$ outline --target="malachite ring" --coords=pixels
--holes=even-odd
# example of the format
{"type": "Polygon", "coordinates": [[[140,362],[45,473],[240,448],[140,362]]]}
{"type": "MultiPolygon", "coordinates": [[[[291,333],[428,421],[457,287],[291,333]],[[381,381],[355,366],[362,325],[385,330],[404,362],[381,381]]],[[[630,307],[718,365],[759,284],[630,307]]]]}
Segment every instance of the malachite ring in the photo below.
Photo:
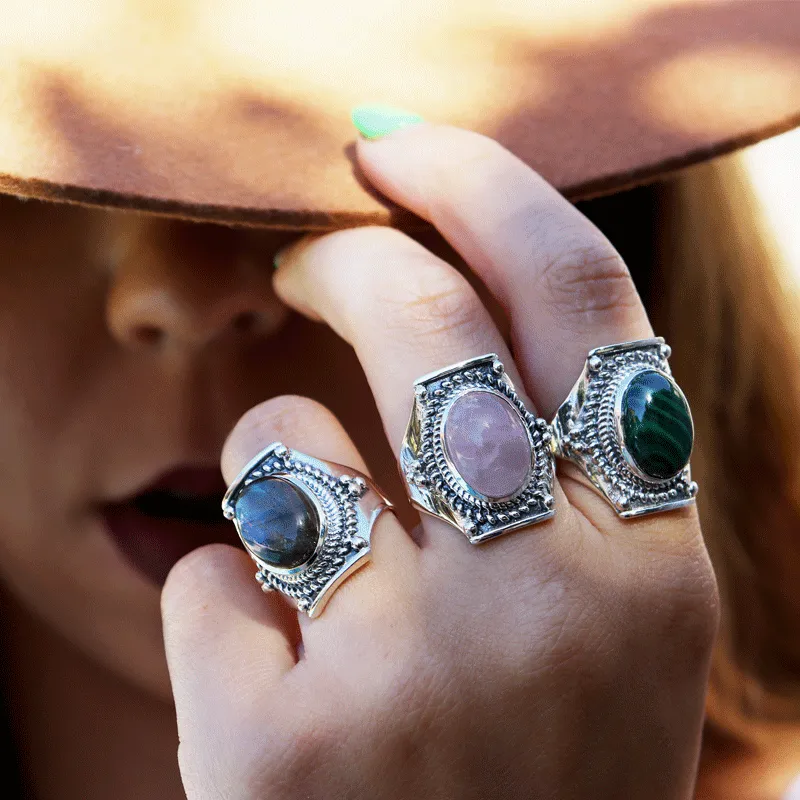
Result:
{"type": "Polygon", "coordinates": [[[671,375],[668,360],[671,350],[661,337],[601,347],[590,351],[583,371],[566,401],[559,408],[553,421],[553,444],[556,455],[575,463],[622,517],[632,517],[677,508],[694,502],[698,487],[691,479],[689,463],[694,439],[693,421],[687,400],[671,375]]]}
{"type": "Polygon", "coordinates": [[[230,486],[222,502],[223,515],[234,523],[245,548],[257,566],[256,578],[264,591],[278,591],[292,599],[299,609],[313,618],[319,615],[333,592],[347,577],[370,560],[371,533],[378,516],[392,505],[367,477],[347,467],[317,459],[275,442],[263,450],[248,463],[230,486]]]}
{"type": "Polygon", "coordinates": [[[546,420],[536,418],[524,405],[496,354],[488,354],[449,366],[415,380],[412,410],[400,454],[400,465],[412,503],[421,510],[438,517],[461,531],[473,545],[547,519],[554,515],[554,460],[551,444],[551,430],[546,420]]]}

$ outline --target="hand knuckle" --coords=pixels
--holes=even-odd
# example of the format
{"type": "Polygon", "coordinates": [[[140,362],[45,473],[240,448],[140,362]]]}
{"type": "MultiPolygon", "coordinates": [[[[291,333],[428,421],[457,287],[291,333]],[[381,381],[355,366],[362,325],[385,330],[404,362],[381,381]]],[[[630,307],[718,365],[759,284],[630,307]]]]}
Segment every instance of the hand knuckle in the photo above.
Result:
{"type": "Polygon", "coordinates": [[[421,270],[408,270],[402,293],[392,292],[393,297],[386,297],[386,303],[390,310],[389,323],[407,332],[417,339],[449,334],[463,342],[475,339],[483,328],[486,313],[479,299],[465,279],[448,266],[430,262],[421,270]]]}
{"type": "Polygon", "coordinates": [[[720,605],[718,587],[713,571],[709,565],[698,564],[686,571],[671,593],[672,602],[668,604],[664,624],[668,634],[674,631],[678,640],[683,642],[686,654],[697,656],[708,654],[716,638],[720,617],[720,605]]]}
{"type": "Polygon", "coordinates": [[[600,237],[587,240],[585,231],[575,234],[567,232],[562,237],[556,253],[543,261],[539,271],[539,279],[544,290],[546,300],[563,321],[583,326],[590,324],[612,325],[627,320],[634,309],[638,309],[638,295],[626,266],[619,255],[609,243],[600,237]]]}
{"type": "Polygon", "coordinates": [[[720,620],[720,603],[717,582],[708,556],[701,542],[693,550],[669,559],[659,558],[657,572],[642,586],[643,580],[638,581],[638,590],[632,589],[629,594],[638,594],[638,599],[631,600],[640,610],[641,618],[647,620],[652,632],[669,644],[669,649],[680,657],[681,661],[695,663],[707,659],[715,640],[720,620]]]}

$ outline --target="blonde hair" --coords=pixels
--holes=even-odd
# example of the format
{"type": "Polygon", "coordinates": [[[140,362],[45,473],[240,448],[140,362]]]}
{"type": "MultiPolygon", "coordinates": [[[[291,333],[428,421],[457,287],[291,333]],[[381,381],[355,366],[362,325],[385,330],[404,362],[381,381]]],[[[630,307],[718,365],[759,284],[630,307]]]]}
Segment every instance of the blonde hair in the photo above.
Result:
{"type": "Polygon", "coordinates": [[[698,501],[704,532],[719,580],[724,610],[719,642],[714,659],[708,702],[709,724],[739,741],[754,744],[775,725],[800,720],[800,408],[800,326],[795,309],[798,297],[787,265],[771,237],[741,156],[729,156],[685,171],[658,191],[661,226],[660,266],[650,295],[654,327],[673,345],[672,367],[692,406],[697,431],[693,470],[701,489],[698,501]]]}

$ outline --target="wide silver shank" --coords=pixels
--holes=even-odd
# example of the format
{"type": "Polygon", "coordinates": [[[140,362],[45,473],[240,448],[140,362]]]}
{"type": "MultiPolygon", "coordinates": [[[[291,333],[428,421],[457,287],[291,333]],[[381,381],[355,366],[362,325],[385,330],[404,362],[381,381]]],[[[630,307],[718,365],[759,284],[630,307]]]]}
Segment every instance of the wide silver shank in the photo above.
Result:
{"type": "Polygon", "coordinates": [[[624,519],[676,508],[694,503],[698,485],[692,481],[688,464],[676,477],[665,480],[657,480],[641,472],[627,451],[622,439],[620,401],[626,385],[635,374],[645,369],[656,370],[671,377],[668,361],[670,350],[663,338],[658,337],[597,348],[590,352],[581,375],[567,398],[558,410],[552,424],[556,454],[575,463],[624,519]]]}

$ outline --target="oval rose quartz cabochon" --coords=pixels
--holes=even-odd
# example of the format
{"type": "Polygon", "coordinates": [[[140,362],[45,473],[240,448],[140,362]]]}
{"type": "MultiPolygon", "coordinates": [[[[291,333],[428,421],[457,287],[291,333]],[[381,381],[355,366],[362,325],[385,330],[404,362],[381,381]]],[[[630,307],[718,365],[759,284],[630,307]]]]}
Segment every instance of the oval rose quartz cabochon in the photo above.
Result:
{"type": "Polygon", "coordinates": [[[319,537],[319,521],[315,508],[300,490],[290,482],[276,478],[267,478],[253,483],[246,487],[236,502],[236,513],[242,537],[250,550],[259,558],[271,566],[287,569],[295,568],[309,561],[315,552],[319,537]]]}
{"type": "Polygon", "coordinates": [[[471,489],[487,498],[497,500],[514,495],[525,485],[532,467],[533,453],[526,427],[520,415],[511,403],[493,392],[475,390],[466,393],[454,401],[446,415],[443,436],[446,454],[454,468],[471,489]]]}

